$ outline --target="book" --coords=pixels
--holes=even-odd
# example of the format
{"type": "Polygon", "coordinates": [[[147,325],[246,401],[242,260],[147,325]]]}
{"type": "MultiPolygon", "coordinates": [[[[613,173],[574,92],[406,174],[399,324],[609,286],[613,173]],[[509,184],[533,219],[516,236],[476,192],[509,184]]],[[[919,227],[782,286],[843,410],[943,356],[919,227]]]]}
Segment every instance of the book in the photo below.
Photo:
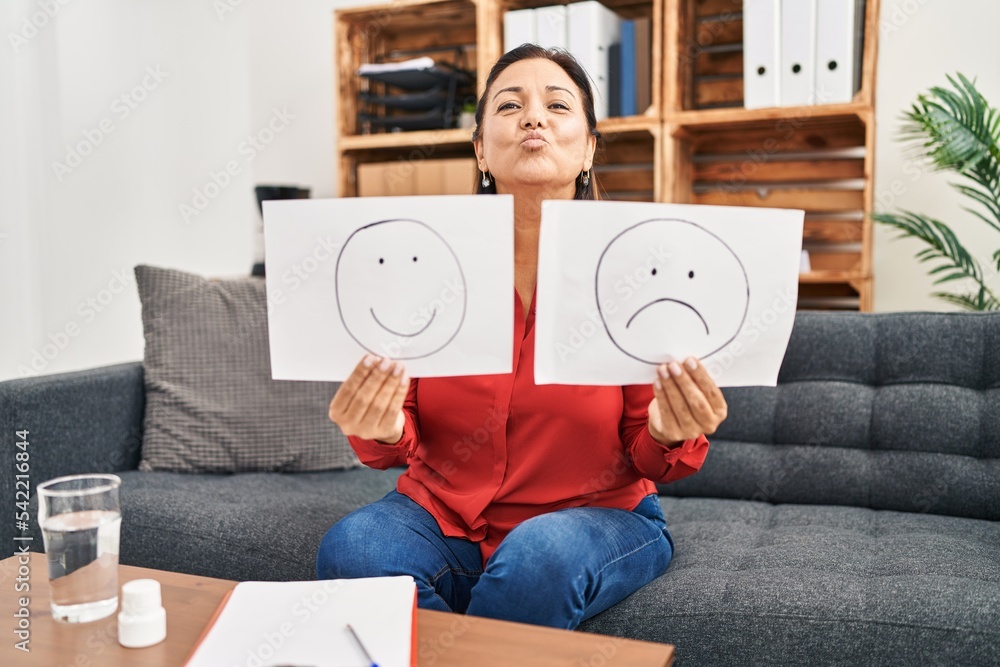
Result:
{"type": "MultiPolygon", "coordinates": [[[[623,20],[620,27],[621,31],[621,40],[619,48],[619,62],[617,63],[618,85],[612,84],[612,89],[618,88],[617,101],[613,97],[611,102],[618,102],[617,106],[613,103],[610,116],[631,116],[637,114],[636,105],[637,94],[636,89],[636,81],[637,71],[635,59],[636,23],[630,20],[623,20]]],[[[611,71],[616,72],[613,66],[611,71]]]]}
{"type": "Polygon", "coordinates": [[[187,667],[215,667],[233,664],[261,667],[280,664],[307,665],[318,667],[371,667],[358,640],[380,667],[416,667],[416,586],[411,576],[290,582],[241,582],[223,600],[186,663],[187,667]],[[348,624],[354,629],[357,639],[348,628],[348,624]]]}
{"type": "Polygon", "coordinates": [[[652,103],[652,23],[650,18],[639,18],[634,20],[635,58],[636,108],[636,114],[644,114],[652,103]]]}

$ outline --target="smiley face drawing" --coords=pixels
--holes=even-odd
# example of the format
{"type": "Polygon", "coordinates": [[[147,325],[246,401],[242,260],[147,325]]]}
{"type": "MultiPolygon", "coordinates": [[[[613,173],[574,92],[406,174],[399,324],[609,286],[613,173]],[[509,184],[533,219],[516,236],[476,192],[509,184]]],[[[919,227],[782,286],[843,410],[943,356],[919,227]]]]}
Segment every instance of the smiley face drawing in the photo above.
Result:
{"type": "Polygon", "coordinates": [[[424,223],[408,219],[389,219],[368,224],[354,231],[346,240],[338,256],[336,270],[336,296],[339,315],[349,335],[369,353],[401,360],[427,357],[446,347],[461,329],[466,310],[465,279],[458,258],[443,237],[424,223]],[[358,280],[367,282],[365,289],[359,289],[358,280]]]}
{"type": "Polygon", "coordinates": [[[678,219],[650,219],[629,227],[614,237],[601,254],[596,271],[595,283],[598,312],[612,343],[631,358],[653,365],[693,355],[703,360],[722,349],[737,336],[746,318],[749,304],[749,285],[745,269],[739,258],[721,238],[692,222],[678,219]]]}

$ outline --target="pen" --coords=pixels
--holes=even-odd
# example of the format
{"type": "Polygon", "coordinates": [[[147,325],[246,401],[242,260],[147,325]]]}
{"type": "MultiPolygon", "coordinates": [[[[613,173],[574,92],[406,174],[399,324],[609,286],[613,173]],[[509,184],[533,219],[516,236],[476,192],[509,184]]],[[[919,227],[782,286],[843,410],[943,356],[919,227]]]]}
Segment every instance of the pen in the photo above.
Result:
{"type": "Polygon", "coordinates": [[[366,660],[370,665],[372,667],[378,667],[377,663],[375,662],[351,624],[347,624],[346,627],[349,632],[352,636],[362,652],[366,660]]]}

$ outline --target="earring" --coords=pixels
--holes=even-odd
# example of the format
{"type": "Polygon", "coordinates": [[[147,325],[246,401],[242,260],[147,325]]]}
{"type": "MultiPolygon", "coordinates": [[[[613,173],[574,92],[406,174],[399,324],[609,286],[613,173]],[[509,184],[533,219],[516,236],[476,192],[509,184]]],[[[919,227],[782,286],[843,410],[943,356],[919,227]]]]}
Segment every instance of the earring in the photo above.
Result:
{"type": "Polygon", "coordinates": [[[588,170],[582,173],[582,186],[585,187],[589,186],[590,182],[590,179],[589,170],[588,170]]]}
{"type": "Polygon", "coordinates": [[[481,183],[483,188],[488,188],[491,182],[488,175],[486,171],[482,171],[483,175],[481,183]]]}

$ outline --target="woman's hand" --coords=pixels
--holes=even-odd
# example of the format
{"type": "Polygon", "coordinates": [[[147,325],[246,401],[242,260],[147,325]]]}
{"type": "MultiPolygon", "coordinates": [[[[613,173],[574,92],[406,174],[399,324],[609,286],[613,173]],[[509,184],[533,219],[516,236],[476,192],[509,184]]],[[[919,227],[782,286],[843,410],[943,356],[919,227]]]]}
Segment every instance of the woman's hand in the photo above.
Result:
{"type": "Polygon", "coordinates": [[[653,382],[654,397],[649,406],[648,428],[654,439],[667,446],[676,446],[685,440],[696,438],[703,434],[712,434],[725,419],[728,413],[727,405],[722,393],[707,371],[695,357],[686,360],[683,365],[677,362],[662,364],[657,368],[658,378],[653,382]]]}
{"type": "Polygon", "coordinates": [[[402,363],[368,354],[359,363],[351,374],[342,384],[331,401],[329,412],[330,419],[339,426],[344,434],[391,444],[398,442],[402,437],[405,420],[402,408],[409,386],[409,379],[402,363]]]}

